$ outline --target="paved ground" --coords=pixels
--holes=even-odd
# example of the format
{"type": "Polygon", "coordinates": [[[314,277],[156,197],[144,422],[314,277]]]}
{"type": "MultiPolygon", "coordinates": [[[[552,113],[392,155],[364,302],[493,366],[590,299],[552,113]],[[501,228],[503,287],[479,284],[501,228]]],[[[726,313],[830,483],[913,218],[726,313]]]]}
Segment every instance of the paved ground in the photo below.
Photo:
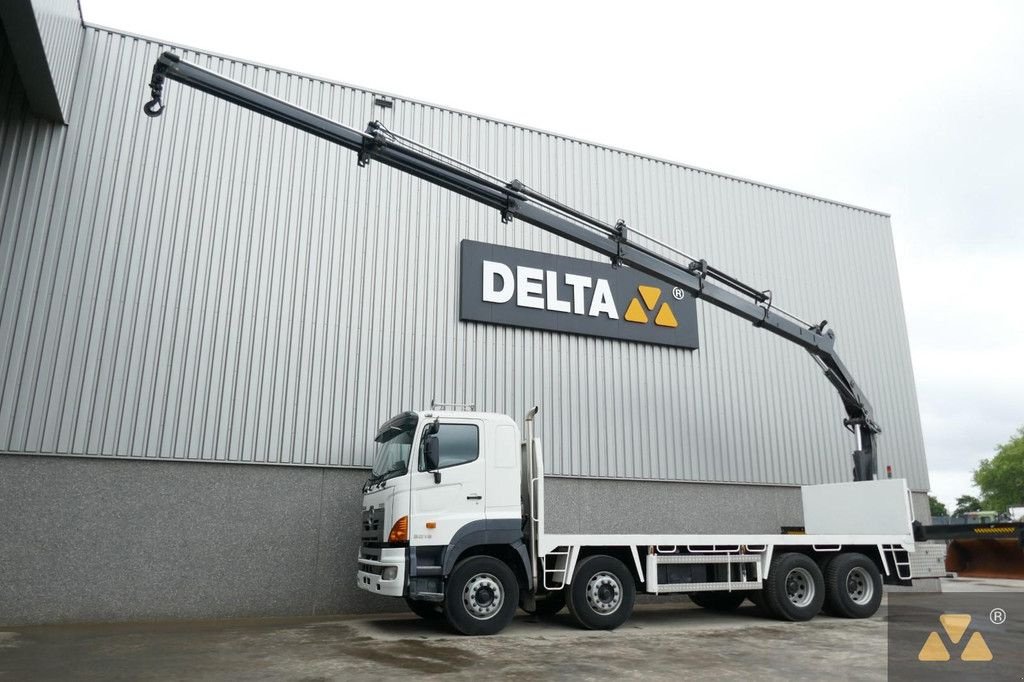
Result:
{"type": "MultiPolygon", "coordinates": [[[[820,616],[810,623],[783,623],[761,617],[753,606],[742,607],[736,614],[718,615],[682,602],[639,607],[628,624],[614,632],[588,632],[576,628],[565,613],[548,622],[521,615],[502,635],[486,638],[460,638],[443,627],[405,616],[280,619],[0,628],[0,679],[82,679],[299,680],[350,679],[366,675],[395,677],[400,675],[473,677],[488,676],[506,679],[566,678],[585,679],[697,676],[724,680],[760,678],[820,679],[831,670],[850,680],[885,679],[886,607],[873,619],[853,621],[820,616]]],[[[977,581],[950,582],[953,589],[1024,589],[1023,581],[977,581]]]]}
{"type": "Polygon", "coordinates": [[[942,579],[942,592],[1024,592],[1024,580],[995,579],[981,578],[958,578],[954,579],[942,579]]]}

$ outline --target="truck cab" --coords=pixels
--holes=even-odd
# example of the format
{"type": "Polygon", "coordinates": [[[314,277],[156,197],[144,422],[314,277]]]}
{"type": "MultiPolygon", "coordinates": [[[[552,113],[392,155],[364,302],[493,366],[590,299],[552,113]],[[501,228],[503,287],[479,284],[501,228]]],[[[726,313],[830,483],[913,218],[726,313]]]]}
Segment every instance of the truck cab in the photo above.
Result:
{"type": "MultiPolygon", "coordinates": [[[[517,424],[506,415],[468,411],[404,411],[382,424],[375,437],[376,449],[373,468],[363,488],[362,532],[357,585],[363,589],[381,595],[406,598],[414,610],[428,611],[443,602],[445,581],[462,557],[485,555],[494,556],[513,569],[516,587],[530,588],[530,561],[524,537],[521,491],[521,463],[522,439],[517,424]]],[[[477,591],[493,612],[503,609],[502,601],[512,601],[512,611],[518,606],[518,595],[507,585],[499,595],[497,585],[484,581],[477,591]]]]}

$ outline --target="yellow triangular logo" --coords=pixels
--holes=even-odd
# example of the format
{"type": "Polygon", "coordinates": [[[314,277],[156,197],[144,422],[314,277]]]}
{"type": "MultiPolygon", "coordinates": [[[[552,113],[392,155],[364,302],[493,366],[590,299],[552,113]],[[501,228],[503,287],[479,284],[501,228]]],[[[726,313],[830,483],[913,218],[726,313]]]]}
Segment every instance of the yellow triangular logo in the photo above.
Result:
{"type": "Polygon", "coordinates": [[[639,285],[638,288],[641,295],[647,307],[647,309],[653,311],[661,292],[659,288],[643,285],[639,285]]]}
{"type": "MultiPolygon", "coordinates": [[[[977,662],[985,662],[993,660],[993,655],[981,633],[976,631],[972,634],[960,655],[962,661],[977,662]]],[[[942,614],[939,619],[942,626],[952,643],[957,644],[962,639],[972,620],[970,614],[942,614]]],[[[950,661],[950,656],[938,632],[932,631],[918,654],[918,661],[950,661]]]]}
{"type": "Polygon", "coordinates": [[[648,322],[648,318],[641,305],[638,299],[634,297],[631,301],[624,315],[625,320],[636,323],[645,324],[648,322]]]}
{"type": "Polygon", "coordinates": [[[960,657],[962,661],[992,661],[993,655],[983,638],[980,632],[974,632],[970,638],[960,657]]]}
{"type": "Polygon", "coordinates": [[[956,644],[960,641],[967,629],[971,621],[971,616],[968,614],[944,614],[940,616],[939,620],[952,643],[956,644]]]}
{"type": "Polygon", "coordinates": [[[659,326],[674,328],[678,326],[678,323],[667,303],[662,303],[658,313],[655,319],[655,324],[659,326]]]}
{"type": "Polygon", "coordinates": [[[948,661],[950,657],[937,632],[932,631],[929,635],[918,655],[918,661],[948,661]]]}
{"type": "MultiPolygon", "coordinates": [[[[626,321],[641,324],[647,324],[650,320],[647,311],[654,311],[658,304],[662,292],[659,288],[647,285],[638,285],[639,297],[632,298],[623,316],[626,321]]],[[[667,302],[662,302],[654,319],[654,323],[658,326],[669,328],[675,328],[679,326],[676,317],[667,302]]]]}

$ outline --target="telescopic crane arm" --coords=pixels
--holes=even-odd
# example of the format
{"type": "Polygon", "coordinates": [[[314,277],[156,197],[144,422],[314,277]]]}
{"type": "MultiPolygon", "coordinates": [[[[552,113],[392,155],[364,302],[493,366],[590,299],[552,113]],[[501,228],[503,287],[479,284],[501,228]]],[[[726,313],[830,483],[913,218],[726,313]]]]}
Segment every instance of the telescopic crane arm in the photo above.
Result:
{"type": "Polygon", "coordinates": [[[357,152],[360,167],[374,160],[464,196],[501,212],[503,223],[518,219],[608,257],[614,265],[625,265],[680,288],[699,299],[742,318],[809,351],[839,394],[847,414],[843,424],[857,436],[857,449],[853,454],[853,477],[855,481],[873,480],[877,472],[874,438],[880,429],[873,419],[870,404],[834,350],[834,332],[825,329],[826,321],[813,326],[772,305],[771,292],[758,290],[697,259],[692,258],[643,234],[644,238],[683,256],[686,262],[667,257],[632,239],[635,232],[620,220],[614,227],[532,190],[516,179],[508,183],[390,132],[380,122],[371,122],[364,133],[185,61],[172,52],[165,52],[156,60],[150,85],[153,98],[143,106],[147,116],[159,116],[163,111],[163,90],[166,80],[173,80],[357,152]]]}

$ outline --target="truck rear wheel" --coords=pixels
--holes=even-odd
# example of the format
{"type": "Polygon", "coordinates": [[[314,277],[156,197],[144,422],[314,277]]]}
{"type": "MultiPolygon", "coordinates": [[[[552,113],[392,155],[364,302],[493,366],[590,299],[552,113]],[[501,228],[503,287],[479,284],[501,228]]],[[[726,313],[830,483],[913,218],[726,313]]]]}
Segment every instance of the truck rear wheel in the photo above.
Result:
{"type": "Polygon", "coordinates": [[[764,603],[763,590],[752,590],[748,592],[747,597],[755,606],[760,614],[769,616],[771,615],[764,603]]]}
{"type": "Polygon", "coordinates": [[[826,599],[823,605],[822,613],[832,616],[839,616],[831,606],[828,597],[827,581],[828,567],[832,560],[839,556],[839,553],[828,553],[830,554],[819,555],[816,559],[820,570],[823,576],[826,576],[826,599]]]}
{"type": "Polygon", "coordinates": [[[808,621],[821,611],[825,598],[824,579],[816,561],[802,554],[790,552],[776,556],[773,560],[763,590],[763,603],[768,613],[779,620],[798,621],[808,621]]]}
{"type": "Polygon", "coordinates": [[[519,588],[515,575],[507,565],[498,559],[488,556],[474,556],[463,560],[453,570],[446,585],[444,601],[444,611],[449,624],[458,632],[465,635],[491,635],[501,631],[511,622],[519,601],[519,588]]]}
{"type": "Polygon", "coordinates": [[[567,601],[570,612],[578,623],[585,628],[611,630],[616,628],[626,621],[632,613],[635,600],[635,584],[633,576],[620,560],[605,555],[595,555],[584,559],[579,563],[569,588],[567,601]]]}
{"type": "Polygon", "coordinates": [[[721,612],[730,612],[736,610],[743,602],[746,598],[746,594],[741,591],[713,591],[709,592],[695,592],[688,595],[693,602],[704,609],[721,612]]]}
{"type": "Polygon", "coordinates": [[[853,618],[866,618],[876,614],[882,599],[882,578],[879,570],[875,563],[865,555],[858,553],[845,553],[835,557],[828,563],[825,573],[826,601],[829,612],[840,617],[853,618]]]}

